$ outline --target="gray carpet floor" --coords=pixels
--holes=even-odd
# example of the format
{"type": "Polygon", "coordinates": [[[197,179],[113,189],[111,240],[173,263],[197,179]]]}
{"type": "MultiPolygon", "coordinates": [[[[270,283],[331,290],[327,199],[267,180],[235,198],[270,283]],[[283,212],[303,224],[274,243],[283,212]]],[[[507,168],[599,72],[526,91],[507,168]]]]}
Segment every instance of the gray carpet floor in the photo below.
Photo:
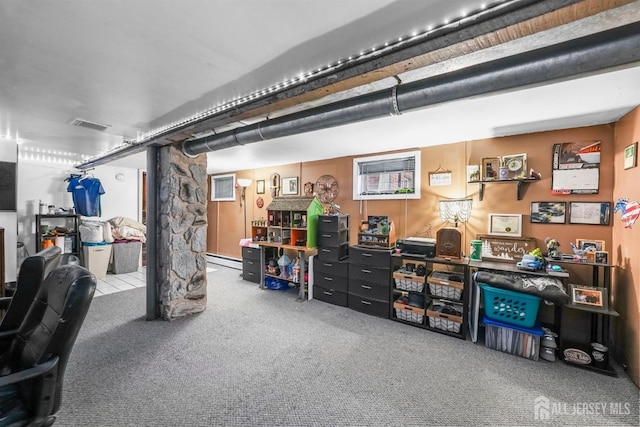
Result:
{"type": "Polygon", "coordinates": [[[256,284],[240,280],[238,270],[217,266],[209,275],[207,311],[177,321],[145,321],[145,289],[136,289],[95,298],[71,356],[65,378],[62,406],[56,426],[442,426],[465,425],[639,425],[639,389],[624,375],[615,379],[558,362],[532,361],[485,348],[481,345],[317,301],[295,302],[295,291],[260,290],[256,284]]]}

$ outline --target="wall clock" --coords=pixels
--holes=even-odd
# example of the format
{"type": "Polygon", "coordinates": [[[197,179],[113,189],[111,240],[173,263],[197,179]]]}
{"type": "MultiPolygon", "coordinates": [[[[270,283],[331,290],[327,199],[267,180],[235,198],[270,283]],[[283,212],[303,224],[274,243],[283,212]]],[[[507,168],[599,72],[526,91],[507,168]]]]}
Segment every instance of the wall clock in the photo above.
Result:
{"type": "Polygon", "coordinates": [[[323,203],[329,203],[333,202],[336,198],[339,192],[339,187],[337,181],[333,176],[329,175],[321,175],[317,180],[314,187],[317,198],[323,203]]]}

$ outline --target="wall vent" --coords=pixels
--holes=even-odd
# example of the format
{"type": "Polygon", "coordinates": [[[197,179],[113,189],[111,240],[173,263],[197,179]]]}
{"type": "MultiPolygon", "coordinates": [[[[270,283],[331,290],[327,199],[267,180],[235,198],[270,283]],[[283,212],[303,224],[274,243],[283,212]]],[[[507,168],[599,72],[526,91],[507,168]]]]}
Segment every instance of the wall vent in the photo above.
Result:
{"type": "Polygon", "coordinates": [[[69,123],[75,126],[82,127],[99,131],[103,131],[107,129],[111,125],[106,125],[99,123],[86,120],[79,118],[74,118],[76,119],[72,119],[69,123]]]}

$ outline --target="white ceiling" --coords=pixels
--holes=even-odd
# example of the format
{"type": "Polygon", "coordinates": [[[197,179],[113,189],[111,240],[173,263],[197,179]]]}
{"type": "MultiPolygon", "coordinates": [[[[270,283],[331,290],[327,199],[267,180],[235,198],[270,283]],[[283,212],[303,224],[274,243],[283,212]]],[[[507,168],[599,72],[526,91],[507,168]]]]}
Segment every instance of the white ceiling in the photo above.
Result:
{"type": "MultiPolygon", "coordinates": [[[[308,0],[65,0],[56,2],[35,0],[0,0],[0,137],[19,140],[21,148],[78,153],[74,160],[97,155],[148,132],[313,69],[429,25],[435,25],[481,6],[481,0],[325,0],[321,2],[308,0]],[[102,132],[69,125],[74,117],[110,126],[102,132]]],[[[209,173],[215,173],[310,160],[491,137],[613,122],[640,103],[640,67],[631,67],[592,76],[431,107],[417,112],[209,153],[209,173]]],[[[491,49],[399,76],[405,82],[629,22],[640,21],[640,1],[617,10],[491,49]]],[[[145,153],[114,161],[113,165],[145,168],[145,153]]],[[[361,93],[396,83],[390,79],[352,92],[361,93]]],[[[352,95],[344,92],[319,101],[315,105],[352,95]]]]}

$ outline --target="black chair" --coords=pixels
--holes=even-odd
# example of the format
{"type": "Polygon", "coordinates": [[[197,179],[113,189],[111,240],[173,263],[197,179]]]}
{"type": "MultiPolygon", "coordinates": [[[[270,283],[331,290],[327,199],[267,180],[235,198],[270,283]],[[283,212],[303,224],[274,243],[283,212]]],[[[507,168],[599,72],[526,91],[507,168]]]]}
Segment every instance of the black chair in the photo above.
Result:
{"type": "Polygon", "coordinates": [[[55,269],[45,280],[18,331],[11,343],[10,348],[0,359],[0,426],[51,426],[55,421],[55,415],[60,408],[64,375],[69,356],[91,303],[97,282],[95,276],[86,268],[76,265],[65,265],[55,269]]]}
{"type": "Polygon", "coordinates": [[[0,298],[0,310],[6,310],[6,311],[0,322],[0,354],[7,350],[5,336],[13,336],[23,320],[35,297],[43,281],[53,270],[59,266],[61,258],[61,248],[57,246],[53,246],[45,249],[33,255],[26,258],[21,265],[14,291],[12,296],[0,298]]]}

